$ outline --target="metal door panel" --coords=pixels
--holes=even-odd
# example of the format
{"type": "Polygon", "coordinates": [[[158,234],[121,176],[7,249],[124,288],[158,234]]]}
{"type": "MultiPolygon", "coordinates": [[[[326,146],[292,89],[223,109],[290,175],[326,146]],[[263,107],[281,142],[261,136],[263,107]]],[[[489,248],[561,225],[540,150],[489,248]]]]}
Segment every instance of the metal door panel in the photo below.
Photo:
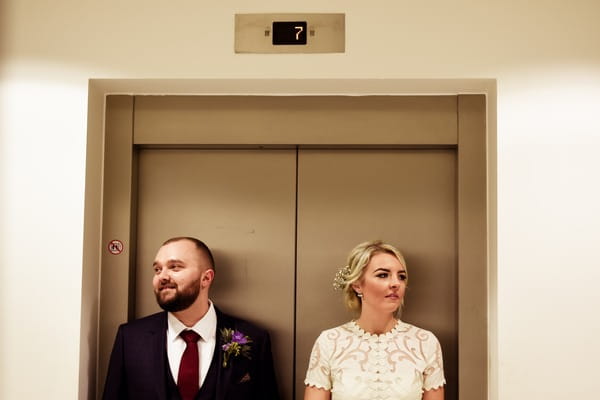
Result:
{"type": "Polygon", "coordinates": [[[297,355],[296,398],[302,398],[304,377],[312,344],[321,331],[341,324],[354,317],[344,309],[341,293],[333,290],[332,281],[337,269],[345,265],[347,254],[358,243],[374,239],[380,239],[395,245],[404,253],[409,273],[409,285],[406,293],[403,320],[434,332],[441,342],[444,352],[447,379],[449,383],[446,399],[456,399],[458,363],[457,358],[458,325],[457,308],[457,227],[456,150],[364,150],[305,150],[299,153],[298,188],[297,326],[297,355]]]}
{"type": "Polygon", "coordinates": [[[293,348],[295,213],[295,151],[291,150],[142,150],[139,155],[137,248],[135,304],[136,318],[159,310],[152,292],[152,263],[157,250],[163,241],[174,236],[193,236],[205,241],[214,253],[216,265],[216,276],[209,296],[218,307],[225,311],[260,324],[271,332],[277,373],[282,392],[291,392],[293,355],[289,349],[293,348]]]}

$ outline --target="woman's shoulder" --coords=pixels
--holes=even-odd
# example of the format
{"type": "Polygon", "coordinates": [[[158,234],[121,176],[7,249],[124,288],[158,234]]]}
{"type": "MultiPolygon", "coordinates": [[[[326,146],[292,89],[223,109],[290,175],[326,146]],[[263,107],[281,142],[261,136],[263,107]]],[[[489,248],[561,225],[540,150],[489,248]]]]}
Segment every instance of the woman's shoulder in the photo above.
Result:
{"type": "Polygon", "coordinates": [[[402,321],[398,321],[396,328],[396,332],[401,335],[405,336],[409,336],[414,338],[422,342],[430,341],[435,343],[435,342],[439,341],[433,332],[424,328],[402,321]]]}
{"type": "Polygon", "coordinates": [[[320,334],[318,340],[331,340],[339,338],[339,337],[352,335],[354,331],[353,328],[353,321],[349,321],[341,325],[323,330],[320,334]]]}
{"type": "Polygon", "coordinates": [[[354,321],[349,321],[347,322],[337,326],[326,329],[321,332],[321,334],[340,333],[352,332],[352,326],[354,323],[354,321]]]}
{"type": "Polygon", "coordinates": [[[353,337],[360,339],[369,340],[381,339],[402,340],[410,339],[425,343],[430,343],[434,344],[438,343],[438,339],[433,332],[424,328],[399,320],[393,330],[385,334],[379,335],[370,334],[362,330],[355,321],[350,321],[338,326],[322,330],[317,339],[317,342],[324,343],[336,342],[342,339],[347,339],[353,337]]]}

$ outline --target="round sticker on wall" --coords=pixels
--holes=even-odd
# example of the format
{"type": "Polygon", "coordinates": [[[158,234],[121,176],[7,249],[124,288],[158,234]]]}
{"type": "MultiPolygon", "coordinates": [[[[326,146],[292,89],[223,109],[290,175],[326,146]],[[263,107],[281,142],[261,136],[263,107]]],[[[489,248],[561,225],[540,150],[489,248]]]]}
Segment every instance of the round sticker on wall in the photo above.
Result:
{"type": "Polygon", "coordinates": [[[121,254],[124,248],[124,247],[123,243],[119,240],[114,239],[116,240],[111,240],[108,245],[108,250],[111,254],[116,255],[117,255],[121,254]]]}

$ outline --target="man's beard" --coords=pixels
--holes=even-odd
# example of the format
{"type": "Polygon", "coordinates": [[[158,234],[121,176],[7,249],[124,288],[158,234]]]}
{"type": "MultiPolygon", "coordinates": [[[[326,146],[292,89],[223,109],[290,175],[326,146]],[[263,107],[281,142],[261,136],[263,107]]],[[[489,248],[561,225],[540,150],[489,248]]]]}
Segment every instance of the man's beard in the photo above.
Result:
{"type": "Polygon", "coordinates": [[[175,289],[175,294],[168,299],[161,299],[161,290],[155,292],[157,302],[162,309],[169,312],[176,312],[184,310],[191,306],[196,300],[200,292],[200,279],[192,282],[188,285],[180,290],[179,286],[172,284],[163,285],[175,289]]]}

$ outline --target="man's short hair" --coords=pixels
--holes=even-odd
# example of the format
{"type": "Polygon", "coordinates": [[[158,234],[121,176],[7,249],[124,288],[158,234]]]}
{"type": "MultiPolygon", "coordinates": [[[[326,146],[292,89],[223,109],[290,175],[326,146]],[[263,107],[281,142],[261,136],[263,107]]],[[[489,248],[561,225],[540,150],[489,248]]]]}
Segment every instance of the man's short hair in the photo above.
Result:
{"type": "Polygon", "coordinates": [[[193,237],[188,237],[183,236],[179,237],[174,237],[167,240],[161,245],[164,246],[170,243],[176,242],[184,240],[187,240],[195,244],[196,248],[200,250],[206,257],[209,261],[211,269],[215,270],[215,264],[213,256],[211,251],[207,245],[202,241],[198,239],[193,237]]]}

